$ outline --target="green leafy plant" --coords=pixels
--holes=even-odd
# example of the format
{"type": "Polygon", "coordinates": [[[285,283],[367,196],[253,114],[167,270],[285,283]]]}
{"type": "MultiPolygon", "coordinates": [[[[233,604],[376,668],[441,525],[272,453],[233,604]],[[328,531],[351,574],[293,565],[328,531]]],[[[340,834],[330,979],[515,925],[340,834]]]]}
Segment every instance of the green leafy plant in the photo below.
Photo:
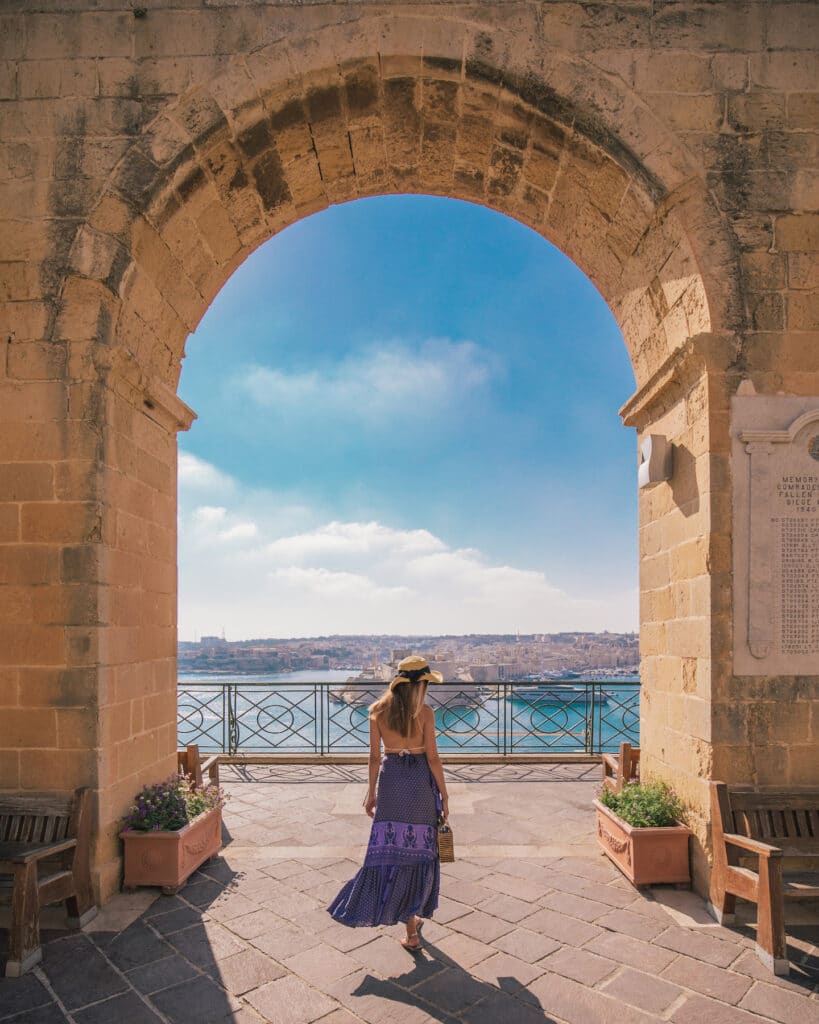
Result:
{"type": "Polygon", "coordinates": [[[122,823],[125,830],[138,831],[178,831],[199,815],[216,807],[223,807],[227,797],[219,786],[211,785],[196,789],[191,778],[182,774],[172,776],[162,783],[143,787],[122,823]]]}
{"type": "Polygon", "coordinates": [[[684,810],[679,799],[666,782],[653,782],[643,783],[633,782],[625,785],[618,794],[605,787],[600,794],[599,799],[602,804],[610,809],[624,821],[635,828],[674,826],[683,818],[684,810]]]}

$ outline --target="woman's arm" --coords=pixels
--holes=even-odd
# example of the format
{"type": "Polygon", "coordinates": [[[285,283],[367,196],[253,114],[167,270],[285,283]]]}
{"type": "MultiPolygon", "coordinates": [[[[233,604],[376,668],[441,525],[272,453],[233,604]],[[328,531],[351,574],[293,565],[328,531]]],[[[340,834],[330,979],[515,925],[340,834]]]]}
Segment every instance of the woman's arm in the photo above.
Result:
{"type": "Polygon", "coordinates": [[[364,802],[365,811],[370,817],[374,816],[376,801],[376,789],[381,757],[381,737],[376,718],[370,717],[369,723],[370,727],[370,733],[369,737],[370,743],[368,768],[369,766],[369,779],[368,790],[364,802]]]}
{"type": "Polygon", "coordinates": [[[444,818],[448,818],[448,797],[442,764],[438,753],[436,740],[434,712],[432,708],[428,706],[424,708],[424,720],[423,725],[425,750],[429,766],[437,785],[442,798],[442,812],[444,818]]]}

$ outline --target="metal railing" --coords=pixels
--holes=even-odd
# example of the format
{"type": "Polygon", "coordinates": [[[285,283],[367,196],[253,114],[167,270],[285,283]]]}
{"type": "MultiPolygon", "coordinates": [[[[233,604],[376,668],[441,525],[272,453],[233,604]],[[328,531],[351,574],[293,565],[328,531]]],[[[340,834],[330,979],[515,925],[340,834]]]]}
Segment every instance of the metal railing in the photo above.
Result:
{"type": "MultiPolygon", "coordinates": [[[[580,754],[594,755],[617,749],[623,740],[639,746],[639,682],[571,680],[539,684],[510,682],[479,684],[449,683],[429,687],[427,697],[435,711],[439,751],[443,754],[487,755],[580,754]]],[[[321,682],[195,682],[178,684],[178,735],[180,747],[196,742],[203,752],[220,752],[231,755],[322,755],[366,753],[369,744],[368,705],[384,691],[384,684],[321,682]]]]}

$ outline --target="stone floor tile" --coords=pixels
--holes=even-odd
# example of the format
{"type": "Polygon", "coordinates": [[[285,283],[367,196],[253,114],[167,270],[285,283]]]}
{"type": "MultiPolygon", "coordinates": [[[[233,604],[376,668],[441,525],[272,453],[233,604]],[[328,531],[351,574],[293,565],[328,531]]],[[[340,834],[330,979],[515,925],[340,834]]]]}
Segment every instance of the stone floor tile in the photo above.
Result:
{"type": "Polygon", "coordinates": [[[543,973],[544,969],[541,965],[534,965],[504,952],[499,952],[474,966],[470,971],[474,976],[498,987],[503,991],[514,992],[523,987],[543,973]]]}
{"type": "Polygon", "coordinates": [[[762,962],[754,949],[745,951],[731,966],[731,970],[753,979],[761,980],[767,983],[784,988],[789,991],[800,992],[811,991],[819,982],[819,972],[815,969],[795,963],[791,960],[789,976],[775,976],[762,962]]]}
{"type": "Polygon", "coordinates": [[[491,987],[487,983],[456,967],[447,967],[432,977],[424,980],[413,989],[413,993],[437,1008],[451,1014],[460,1013],[465,1009],[491,993],[491,987]]]}
{"type": "Polygon", "coordinates": [[[166,942],[158,937],[153,929],[144,920],[138,920],[118,934],[99,932],[91,933],[91,938],[102,950],[105,956],[115,964],[121,971],[128,971],[135,967],[165,958],[173,953],[173,948],[166,942]]]}
{"type": "Polygon", "coordinates": [[[673,927],[652,940],[655,945],[679,952],[719,967],[726,967],[738,958],[741,952],[739,946],[697,931],[673,927]]]}
{"type": "Polygon", "coordinates": [[[562,947],[540,961],[538,965],[544,969],[579,982],[592,988],[618,968],[618,964],[611,960],[583,950],[570,947],[562,947]]]}
{"type": "MultiPolygon", "coordinates": [[[[481,881],[481,886],[501,893],[531,902],[541,899],[549,891],[550,886],[533,880],[500,873],[489,873],[481,881]]],[[[481,900],[476,900],[473,905],[477,905],[481,900]]],[[[484,898],[488,897],[492,893],[486,893],[484,898]]]]}
{"type": "Polygon", "coordinates": [[[682,995],[682,988],[649,974],[626,967],[616,976],[601,986],[601,991],[632,1005],[652,1013],[661,1014],[682,995]]]}
{"type": "Polygon", "coordinates": [[[361,965],[358,960],[324,943],[320,944],[309,949],[297,953],[283,961],[283,966],[320,988],[325,982],[334,980],[359,969],[361,965]]]}
{"type": "Polygon", "coordinates": [[[284,922],[271,930],[249,940],[253,946],[280,961],[287,957],[296,953],[316,946],[321,940],[315,933],[304,931],[288,922],[284,922]]]}
{"type": "Polygon", "coordinates": [[[426,947],[434,957],[442,954],[443,963],[451,961],[464,968],[468,969],[497,952],[494,948],[463,934],[458,933],[426,947]]]}
{"type": "Polygon", "coordinates": [[[357,1017],[369,1024],[429,1024],[434,1021],[438,1024],[457,1024],[456,1020],[448,1014],[434,1008],[412,990],[411,971],[386,981],[365,970],[351,974],[327,986],[327,992],[357,1017]]]}
{"type": "MultiPolygon", "coordinates": [[[[598,990],[588,988],[566,977],[547,973],[531,983],[527,990],[522,991],[519,998],[525,999],[527,994],[538,1002],[547,1016],[553,1015],[570,1024],[656,1024],[658,1018],[636,1008],[630,1007],[598,990]]],[[[707,1018],[702,1018],[698,1024],[712,1024],[707,1018]]]]}
{"type": "Polygon", "coordinates": [[[650,941],[667,928],[667,922],[660,922],[626,909],[612,909],[604,916],[597,919],[595,923],[602,927],[615,932],[621,932],[646,941],[650,941]]]}
{"type": "Polygon", "coordinates": [[[175,954],[163,959],[135,968],[127,973],[126,977],[128,981],[137,991],[148,994],[170,987],[195,976],[197,973],[190,963],[179,955],[175,954]]]}
{"type": "Polygon", "coordinates": [[[51,1004],[23,1012],[11,1018],[4,1018],[9,1020],[9,1024],[67,1024],[67,1019],[56,1003],[51,1004]]]}
{"type": "Polygon", "coordinates": [[[610,907],[625,908],[634,902],[634,890],[626,891],[612,884],[600,882],[586,877],[582,877],[568,872],[554,872],[549,879],[549,883],[552,888],[571,894],[601,903],[610,907]]]}
{"type": "MultiPolygon", "coordinates": [[[[762,1024],[768,1020],[757,1014],[742,1010],[728,1004],[716,1002],[699,995],[692,995],[671,1015],[670,1020],[675,1024],[762,1024]]],[[[807,1024],[808,1018],[803,1016],[803,1024],[807,1024]]]]}
{"type": "Polygon", "coordinates": [[[202,921],[202,912],[186,906],[182,906],[165,913],[151,917],[151,925],[164,935],[169,935],[198,924],[202,921]]]}
{"type": "Polygon", "coordinates": [[[154,994],[150,998],[151,1003],[174,1024],[223,1024],[233,1013],[241,1008],[241,1004],[231,995],[218,986],[211,978],[199,975],[175,986],[154,994]]]}
{"type": "Polygon", "coordinates": [[[85,935],[80,934],[45,945],[42,967],[52,988],[69,1011],[120,993],[127,989],[127,983],[124,979],[85,935]]]}
{"type": "Polygon", "coordinates": [[[161,1018],[136,992],[127,992],[81,1010],[73,1010],[72,1015],[77,1024],[161,1024],[161,1018]]]}
{"type": "Polygon", "coordinates": [[[210,861],[201,866],[196,873],[196,877],[204,877],[226,883],[231,882],[236,876],[237,872],[228,862],[223,855],[218,855],[210,861]]]}
{"type": "Polygon", "coordinates": [[[662,971],[661,977],[691,990],[727,1003],[736,1004],[748,990],[752,983],[751,979],[741,974],[721,968],[681,955],[662,971]]]}
{"type": "MultiPolygon", "coordinates": [[[[257,909],[251,913],[221,922],[226,928],[243,939],[251,940],[281,927],[285,924],[284,920],[270,910],[264,909],[257,909]]],[[[288,927],[292,927],[288,921],[288,927]]]]}
{"type": "Polygon", "coordinates": [[[360,1024],[361,1018],[353,1014],[345,1008],[340,1007],[320,1019],[320,1024],[360,1024]]]}
{"type": "Polygon", "coordinates": [[[768,1017],[782,1024],[804,1024],[812,1018],[819,1023],[819,1001],[813,1000],[807,1003],[803,995],[785,991],[781,988],[758,981],[746,994],[738,1004],[740,1008],[768,1017]]]}
{"type": "Polygon", "coordinates": [[[23,976],[15,979],[0,977],[0,1020],[13,1015],[47,1005],[53,1002],[52,996],[43,985],[36,974],[29,972],[23,976]]]}
{"type": "Polygon", "coordinates": [[[411,970],[417,973],[417,982],[441,971],[444,965],[425,948],[426,944],[422,937],[422,949],[420,953],[413,954],[400,945],[398,938],[401,933],[397,931],[395,937],[385,934],[378,935],[367,944],[350,951],[349,956],[354,962],[356,969],[365,968],[385,977],[394,978],[411,970]]]}
{"type": "Polygon", "coordinates": [[[568,856],[560,858],[556,863],[556,867],[562,871],[574,874],[584,879],[588,878],[601,882],[608,883],[614,880],[619,880],[623,877],[619,871],[608,858],[601,854],[593,859],[568,856]]]}
{"type": "Polygon", "coordinates": [[[212,972],[215,964],[222,959],[240,952],[247,948],[246,944],[225,929],[218,926],[207,930],[200,925],[170,934],[169,941],[180,954],[200,968],[212,972]]]}
{"type": "Polygon", "coordinates": [[[432,943],[436,942],[455,933],[450,925],[443,924],[434,919],[422,919],[419,923],[419,928],[422,942],[425,938],[432,943]]]}
{"type": "Polygon", "coordinates": [[[554,1019],[544,1014],[542,1010],[534,1004],[534,1000],[530,1003],[523,1003],[513,995],[502,990],[491,994],[465,1011],[460,1017],[464,1024],[521,1024],[555,1024],[554,1019]]]}
{"type": "Polygon", "coordinates": [[[223,894],[225,886],[221,883],[213,880],[203,880],[196,883],[189,883],[182,889],[180,894],[186,902],[200,909],[206,909],[223,894]]]}
{"type": "Polygon", "coordinates": [[[290,860],[284,861],[267,865],[262,869],[263,873],[275,879],[285,879],[293,875],[297,875],[304,870],[303,864],[290,860]]]}
{"type": "Polygon", "coordinates": [[[262,985],[282,977],[286,974],[286,970],[274,960],[255,949],[248,949],[218,961],[218,972],[213,975],[215,981],[235,996],[240,996],[262,985]]]}
{"type": "Polygon", "coordinates": [[[191,909],[177,896],[172,896],[161,894],[157,898],[141,916],[145,919],[156,917],[181,909],[191,909]]]}
{"type": "Polygon", "coordinates": [[[497,917],[515,924],[525,917],[530,915],[532,911],[531,903],[499,893],[494,895],[480,905],[477,909],[484,913],[497,917]]]}
{"type": "Polygon", "coordinates": [[[289,975],[259,987],[247,995],[247,1001],[267,1020],[274,1024],[311,1024],[338,1007],[338,1002],[296,977],[289,975]]]}
{"type": "Polygon", "coordinates": [[[560,947],[560,943],[554,939],[518,926],[516,929],[496,940],[491,944],[500,950],[529,963],[534,963],[560,947]]]}
{"type": "Polygon", "coordinates": [[[494,881],[496,876],[490,874],[480,883],[457,879],[448,880],[446,886],[441,885],[441,894],[448,899],[456,901],[465,906],[467,910],[471,910],[491,896],[494,888],[494,881]]]}
{"type": "Polygon", "coordinates": [[[466,881],[477,881],[487,875],[490,869],[485,866],[475,864],[467,860],[457,860],[452,863],[446,863],[441,865],[442,886],[445,886],[450,878],[466,881]]]}
{"type": "Polygon", "coordinates": [[[230,891],[225,891],[207,907],[207,916],[215,920],[226,922],[252,913],[258,909],[258,903],[238,892],[230,891]]]}
{"type": "Polygon", "coordinates": [[[668,966],[676,957],[672,951],[630,936],[609,932],[605,932],[592,940],[585,948],[600,955],[630,966],[646,971],[658,973],[668,966]]]}
{"type": "Polygon", "coordinates": [[[438,907],[435,911],[434,918],[439,924],[448,924],[459,917],[463,916],[471,911],[471,907],[447,898],[441,895],[438,907]]]}
{"type": "MultiPolygon", "coordinates": [[[[345,953],[371,942],[373,938],[373,930],[368,928],[349,927],[332,922],[328,928],[316,936],[317,941],[324,942],[338,950],[345,953]]],[[[424,928],[428,928],[433,922],[429,922],[424,928]]]]}
{"type": "Polygon", "coordinates": [[[306,913],[316,909],[321,905],[319,901],[304,893],[293,892],[283,896],[277,896],[273,899],[264,901],[262,906],[274,912],[281,917],[297,924],[306,913]]]}
{"type": "Polygon", "coordinates": [[[605,934],[603,930],[593,925],[547,909],[541,909],[519,922],[520,926],[547,936],[560,942],[575,946],[581,946],[594,939],[605,934]]]}
{"type": "Polygon", "coordinates": [[[546,895],[540,902],[544,908],[588,922],[593,922],[610,911],[610,907],[605,904],[572,894],[560,891],[555,891],[546,895]]]}
{"type": "Polygon", "coordinates": [[[482,942],[488,943],[513,930],[514,926],[507,921],[479,911],[473,911],[451,922],[449,927],[454,931],[463,933],[482,942]]]}

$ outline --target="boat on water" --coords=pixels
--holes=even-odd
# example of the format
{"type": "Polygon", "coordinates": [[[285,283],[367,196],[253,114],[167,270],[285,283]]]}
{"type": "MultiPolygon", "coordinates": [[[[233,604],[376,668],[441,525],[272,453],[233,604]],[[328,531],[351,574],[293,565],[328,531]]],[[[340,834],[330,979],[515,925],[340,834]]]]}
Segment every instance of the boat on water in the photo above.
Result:
{"type": "MultiPolygon", "coordinates": [[[[568,704],[587,703],[591,698],[591,692],[588,687],[580,685],[555,686],[554,682],[530,686],[515,686],[507,695],[508,700],[524,700],[528,703],[534,702],[548,704],[568,704]]],[[[608,695],[601,690],[594,694],[594,704],[604,705],[608,703],[608,695]]]]}

